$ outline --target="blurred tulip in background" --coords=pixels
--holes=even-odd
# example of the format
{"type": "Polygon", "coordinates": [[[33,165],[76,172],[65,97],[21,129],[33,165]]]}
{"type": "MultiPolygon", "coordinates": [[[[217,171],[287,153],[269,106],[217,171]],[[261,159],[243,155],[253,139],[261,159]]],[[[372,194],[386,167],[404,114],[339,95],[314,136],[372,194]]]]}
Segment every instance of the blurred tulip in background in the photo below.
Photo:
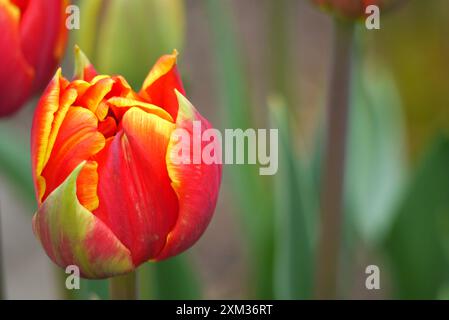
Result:
{"type": "Polygon", "coordinates": [[[326,10],[329,10],[337,14],[346,18],[354,18],[354,19],[366,16],[366,8],[371,5],[375,5],[382,9],[388,8],[390,6],[394,3],[403,0],[311,0],[316,4],[326,10]]]}
{"type": "Polygon", "coordinates": [[[0,89],[0,116],[10,115],[19,109],[30,96],[45,88],[64,52],[67,35],[65,24],[66,15],[65,10],[69,0],[0,0],[0,51],[2,55],[0,61],[0,78],[2,82],[0,89]]]}

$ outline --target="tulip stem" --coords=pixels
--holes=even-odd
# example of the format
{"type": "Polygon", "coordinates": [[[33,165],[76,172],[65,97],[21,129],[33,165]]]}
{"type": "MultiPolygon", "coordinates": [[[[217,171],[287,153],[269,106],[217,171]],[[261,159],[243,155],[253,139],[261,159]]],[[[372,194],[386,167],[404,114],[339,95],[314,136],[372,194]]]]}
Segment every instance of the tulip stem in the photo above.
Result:
{"type": "Polygon", "coordinates": [[[119,276],[114,277],[110,279],[110,296],[111,300],[137,300],[137,289],[136,278],[136,274],[134,271],[127,274],[119,276]]]}
{"type": "Polygon", "coordinates": [[[341,230],[343,219],[343,195],[345,158],[347,133],[351,68],[351,57],[354,28],[354,23],[340,20],[336,18],[334,24],[333,57],[326,115],[326,127],[325,158],[324,162],[321,195],[321,207],[318,246],[316,284],[316,297],[320,299],[336,299],[338,295],[338,288],[337,284],[338,276],[339,255],[341,239],[341,230]]]}

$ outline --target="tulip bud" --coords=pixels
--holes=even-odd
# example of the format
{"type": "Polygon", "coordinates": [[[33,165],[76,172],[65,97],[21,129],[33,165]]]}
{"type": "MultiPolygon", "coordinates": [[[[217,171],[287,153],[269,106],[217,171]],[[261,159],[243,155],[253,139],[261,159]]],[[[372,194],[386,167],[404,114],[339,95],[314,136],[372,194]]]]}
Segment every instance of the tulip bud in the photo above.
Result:
{"type": "Polygon", "coordinates": [[[150,72],[139,92],[134,91],[122,76],[98,75],[84,54],[76,47],[76,64],[74,81],[68,82],[58,70],[39,102],[33,121],[31,145],[33,176],[39,208],[33,218],[33,228],[49,257],[60,266],[77,265],[83,277],[102,278],[129,272],[147,260],[160,260],[179,254],[194,244],[205,230],[215,209],[221,178],[221,164],[188,164],[173,162],[173,154],[178,140],[174,133],[175,128],[183,128],[194,140],[193,121],[200,121],[203,131],[211,127],[187,99],[176,66],[176,53],[161,57],[150,72]]]}
{"type": "Polygon", "coordinates": [[[388,8],[394,3],[398,2],[400,0],[312,0],[312,2],[324,9],[333,12],[342,17],[352,19],[357,19],[366,16],[366,8],[371,5],[375,5],[382,9],[388,8]]]}
{"type": "Polygon", "coordinates": [[[80,29],[75,32],[75,40],[83,49],[100,72],[109,72],[123,75],[133,87],[141,84],[146,75],[146,71],[151,67],[150,62],[155,60],[163,54],[175,48],[182,49],[185,27],[184,6],[182,0],[83,0],[80,3],[80,11],[82,16],[80,29]]]}
{"type": "Polygon", "coordinates": [[[2,79],[0,89],[0,116],[9,115],[18,110],[29,97],[45,87],[52,75],[65,49],[67,30],[65,26],[65,10],[69,0],[0,0],[0,50],[1,54],[0,63],[0,79],[2,79]]]}

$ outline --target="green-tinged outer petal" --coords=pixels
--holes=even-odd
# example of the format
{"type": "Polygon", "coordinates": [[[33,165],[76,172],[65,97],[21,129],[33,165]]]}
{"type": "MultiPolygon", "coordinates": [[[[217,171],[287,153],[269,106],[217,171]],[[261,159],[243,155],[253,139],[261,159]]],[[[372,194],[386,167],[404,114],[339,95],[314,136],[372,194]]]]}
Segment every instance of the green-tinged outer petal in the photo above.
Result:
{"type": "Polygon", "coordinates": [[[74,48],[75,56],[74,75],[74,79],[80,79],[84,80],[89,81],[94,77],[97,75],[95,70],[93,66],[87,57],[84,53],[79,47],[80,46],[75,45],[74,48]]]}
{"type": "Polygon", "coordinates": [[[88,278],[103,278],[125,273],[134,269],[129,251],[116,237],[105,224],[80,204],[76,195],[76,180],[85,163],[83,161],[68,177],[62,184],[51,193],[33,217],[33,230],[41,242],[48,256],[58,265],[64,268],[69,265],[75,265],[79,267],[82,276],[88,278]]]}

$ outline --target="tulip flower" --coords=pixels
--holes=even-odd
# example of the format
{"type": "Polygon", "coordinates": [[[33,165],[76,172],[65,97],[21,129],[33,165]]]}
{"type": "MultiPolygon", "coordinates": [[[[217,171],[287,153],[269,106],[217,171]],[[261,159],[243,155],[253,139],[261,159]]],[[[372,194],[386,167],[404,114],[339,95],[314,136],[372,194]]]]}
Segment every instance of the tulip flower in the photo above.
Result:
{"type": "Polygon", "coordinates": [[[325,9],[336,13],[336,14],[346,18],[353,19],[357,19],[366,16],[366,8],[371,5],[375,5],[381,8],[386,8],[390,6],[394,3],[400,0],[312,0],[312,2],[321,7],[325,9]]]}
{"type": "Polygon", "coordinates": [[[1,54],[0,61],[0,77],[2,85],[0,87],[0,116],[10,115],[19,109],[29,97],[44,88],[50,79],[64,51],[67,37],[67,30],[65,26],[65,10],[69,0],[0,0],[0,50],[1,54]]]}
{"type": "Polygon", "coordinates": [[[31,141],[32,167],[38,205],[38,209],[33,219],[33,229],[49,257],[59,266],[77,265],[85,278],[103,278],[126,273],[149,260],[157,261],[179,254],[193,245],[206,229],[215,208],[221,179],[221,164],[186,164],[173,161],[177,155],[175,147],[179,139],[174,132],[178,128],[190,133],[190,138],[194,138],[193,121],[201,121],[202,131],[212,127],[187,100],[176,66],[177,53],[162,56],[149,73],[140,91],[136,93],[122,76],[98,75],[83,53],[77,48],[75,78],[69,83],[58,70],[38,103],[33,122],[31,141]]]}

